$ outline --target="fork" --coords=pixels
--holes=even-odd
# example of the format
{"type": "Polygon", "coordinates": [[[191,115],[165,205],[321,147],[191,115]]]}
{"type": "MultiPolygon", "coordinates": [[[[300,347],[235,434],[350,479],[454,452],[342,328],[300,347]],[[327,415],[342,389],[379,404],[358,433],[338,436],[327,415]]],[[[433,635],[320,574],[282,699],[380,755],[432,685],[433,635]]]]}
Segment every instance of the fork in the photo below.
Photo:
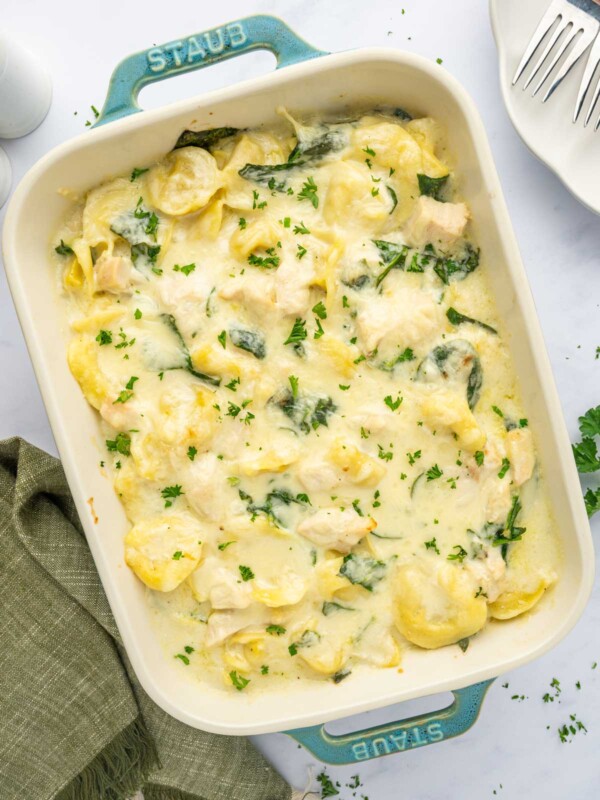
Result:
{"type": "MultiPolygon", "coordinates": [[[[592,80],[597,67],[600,62],[600,37],[598,37],[593,44],[584,73],[577,98],[573,120],[573,122],[576,122],[582,109],[587,93],[591,86],[592,80]]],[[[600,74],[591,97],[584,122],[584,128],[588,125],[600,95],[600,74]]],[[[600,127],[600,115],[594,127],[594,131],[597,131],[600,127]]]]}
{"type": "MultiPolygon", "coordinates": [[[[515,85],[531,61],[545,38],[549,34],[547,41],[523,87],[524,91],[544,66],[546,59],[551,56],[533,92],[533,97],[537,94],[571,44],[573,45],[568,52],[564,61],[548,87],[542,101],[546,102],[579,59],[597,36],[600,29],[600,0],[553,0],[536,29],[515,72],[512,83],[515,85]],[[550,53],[557,44],[554,53],[550,53]]],[[[578,100],[577,116],[582,105],[589,84],[600,56],[600,46],[595,46],[596,60],[590,74],[586,67],[587,84],[582,96],[578,100]]]]}

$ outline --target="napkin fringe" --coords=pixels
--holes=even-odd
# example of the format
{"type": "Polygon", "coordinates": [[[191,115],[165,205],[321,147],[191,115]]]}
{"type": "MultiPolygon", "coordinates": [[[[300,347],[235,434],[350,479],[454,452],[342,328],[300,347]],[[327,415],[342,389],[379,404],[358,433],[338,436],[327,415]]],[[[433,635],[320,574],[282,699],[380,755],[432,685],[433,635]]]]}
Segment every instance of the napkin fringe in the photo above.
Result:
{"type": "MultiPolygon", "coordinates": [[[[145,778],[153,767],[160,766],[156,748],[141,718],[137,718],[114,738],[85,769],[57,794],[55,800],[122,800],[126,800],[142,787],[145,778]]],[[[179,800],[176,794],[168,796],[167,800],[179,800]]]]}
{"type": "Polygon", "coordinates": [[[144,800],[199,800],[198,795],[193,795],[181,790],[158,785],[156,784],[145,784],[143,787],[143,794],[144,800]]]}

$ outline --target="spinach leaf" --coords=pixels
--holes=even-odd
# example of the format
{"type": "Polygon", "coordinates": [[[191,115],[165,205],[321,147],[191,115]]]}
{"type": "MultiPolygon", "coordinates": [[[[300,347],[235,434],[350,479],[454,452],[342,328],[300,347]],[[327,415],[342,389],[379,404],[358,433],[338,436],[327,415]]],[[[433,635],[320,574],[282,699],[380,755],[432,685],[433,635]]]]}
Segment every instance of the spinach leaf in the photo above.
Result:
{"type": "Polygon", "coordinates": [[[429,196],[436,200],[441,200],[441,194],[449,177],[449,175],[442,176],[437,178],[418,173],[417,176],[420,194],[423,195],[429,196]]]}
{"type": "Polygon", "coordinates": [[[329,416],[337,411],[337,407],[330,397],[322,395],[316,395],[300,394],[295,397],[289,389],[285,389],[273,396],[269,401],[280,409],[293,423],[298,430],[305,434],[309,434],[311,430],[315,430],[321,425],[327,427],[329,416]]]}
{"type": "Polygon", "coordinates": [[[292,162],[284,162],[284,163],[272,165],[246,164],[238,173],[241,177],[267,187],[274,191],[285,192],[288,186],[285,174],[286,173],[302,165],[303,164],[292,162]],[[278,177],[280,173],[284,173],[283,180],[278,177]]]}
{"type": "Polygon", "coordinates": [[[265,358],[266,354],[266,348],[265,339],[262,333],[258,331],[254,331],[240,328],[229,328],[229,336],[233,345],[250,353],[260,360],[265,358]]]}
{"type": "Polygon", "coordinates": [[[483,380],[483,374],[480,360],[474,347],[465,340],[457,339],[434,348],[419,365],[416,375],[418,380],[431,381],[439,379],[464,382],[466,386],[466,392],[469,409],[473,409],[478,401],[483,380]]]}
{"type": "Polygon", "coordinates": [[[516,520],[522,508],[519,497],[516,494],[513,498],[512,504],[504,528],[496,531],[492,540],[492,545],[501,547],[502,556],[506,560],[509,544],[520,540],[526,531],[526,528],[516,526],[516,520]]]}
{"type": "Polygon", "coordinates": [[[169,367],[165,367],[165,369],[177,369],[182,368],[198,379],[215,387],[219,386],[222,378],[205,374],[194,369],[190,354],[173,315],[169,314],[161,314],[161,318],[167,327],[174,333],[178,340],[183,357],[183,363],[174,365],[169,367]]]}
{"type": "Polygon", "coordinates": [[[489,332],[497,335],[497,330],[491,326],[478,320],[467,316],[457,311],[452,307],[447,309],[446,315],[451,324],[457,326],[464,323],[470,323],[476,325],[489,332]]]}
{"type": "Polygon", "coordinates": [[[382,240],[372,240],[379,252],[384,268],[379,274],[375,281],[375,286],[378,287],[389,273],[393,269],[404,269],[405,264],[409,249],[406,245],[402,245],[382,240]]]}
{"type": "Polygon", "coordinates": [[[407,121],[411,121],[413,118],[410,113],[403,109],[398,107],[393,110],[392,115],[402,120],[407,121]]]}
{"type": "Polygon", "coordinates": [[[322,611],[323,615],[328,616],[338,611],[354,611],[355,609],[345,606],[333,601],[324,601],[322,607],[322,611]]]}
{"type": "Polygon", "coordinates": [[[341,279],[342,284],[348,287],[356,290],[360,290],[371,284],[371,276],[367,274],[360,274],[353,278],[341,279]]]}
{"type": "Polygon", "coordinates": [[[463,257],[459,259],[443,256],[438,256],[434,267],[434,271],[440,278],[444,284],[448,285],[451,279],[462,280],[479,266],[480,249],[476,250],[467,242],[463,257]]]}
{"type": "Polygon", "coordinates": [[[239,129],[231,127],[222,127],[200,131],[184,130],[178,138],[173,150],[189,146],[193,146],[208,150],[218,142],[223,139],[234,135],[238,133],[239,129]]]}
{"type": "Polygon", "coordinates": [[[344,577],[353,584],[357,584],[362,586],[369,591],[373,591],[374,586],[385,577],[387,567],[385,562],[376,560],[369,556],[364,556],[353,553],[344,556],[343,562],[338,574],[344,577]]]}

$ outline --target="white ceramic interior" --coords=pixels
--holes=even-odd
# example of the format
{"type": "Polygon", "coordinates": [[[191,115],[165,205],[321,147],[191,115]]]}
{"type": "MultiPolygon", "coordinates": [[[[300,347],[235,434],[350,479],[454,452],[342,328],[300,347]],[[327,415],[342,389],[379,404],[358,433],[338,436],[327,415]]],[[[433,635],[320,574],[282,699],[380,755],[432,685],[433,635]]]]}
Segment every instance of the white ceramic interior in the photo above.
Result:
{"type": "Polygon", "coordinates": [[[513,76],[534,31],[549,5],[549,0],[490,0],[490,13],[499,56],[500,81],[502,94],[511,121],[524,142],[537,157],[555,172],[577,199],[596,213],[600,213],[600,131],[594,132],[594,125],[600,114],[600,102],[587,128],[583,126],[587,105],[587,101],[576,123],[572,122],[577,97],[589,50],[585,53],[547,102],[541,103],[547,83],[535,98],[531,96],[537,81],[533,81],[526,91],[521,89],[530,70],[512,87],[513,76]]]}
{"type": "Polygon", "coordinates": [[[184,722],[207,731],[241,735],[283,730],[330,720],[427,694],[459,688],[500,674],[538,656],[560,640],[576,622],[588,598],[593,578],[593,556],[590,532],[568,438],[533,303],[482,124],[474,106],[460,85],[438,65],[396,50],[368,49],[315,59],[227,89],[134,116],[91,131],[54,149],[31,169],[16,190],[6,216],[3,245],[10,286],[70,486],[104,586],[130,659],[143,687],[162,708],[184,722]],[[104,447],[95,413],[87,404],[68,369],[64,353],[69,334],[55,291],[55,276],[48,264],[48,247],[69,201],[56,191],[64,186],[81,193],[106,179],[154,161],[171,148],[181,130],[188,127],[253,126],[272,120],[280,103],[295,111],[333,111],[347,106],[400,105],[418,114],[433,114],[447,126],[450,148],[457,158],[464,194],[471,207],[487,273],[511,335],[511,346],[522,385],[525,407],[537,440],[540,458],[554,502],[558,532],[565,547],[561,579],[535,612],[510,623],[491,623],[464,655],[457,646],[434,651],[410,650],[403,659],[403,671],[358,669],[344,682],[291,683],[284,691],[245,694],[214,689],[188,679],[173,659],[164,658],[149,622],[141,584],[123,562],[122,540],[128,522],[107,478],[101,476],[98,466],[104,447]],[[99,519],[95,524],[87,501],[91,497],[99,519]]]}

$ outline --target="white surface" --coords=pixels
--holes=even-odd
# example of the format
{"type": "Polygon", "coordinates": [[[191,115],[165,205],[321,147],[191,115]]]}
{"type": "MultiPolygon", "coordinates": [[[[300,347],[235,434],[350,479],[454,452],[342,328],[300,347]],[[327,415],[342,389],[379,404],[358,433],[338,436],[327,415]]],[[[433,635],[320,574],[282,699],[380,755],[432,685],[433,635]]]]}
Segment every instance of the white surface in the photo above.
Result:
{"type": "Polygon", "coordinates": [[[49,110],[52,94],[52,87],[50,77],[43,65],[42,61],[34,56],[15,36],[4,31],[0,31],[0,137],[13,138],[21,137],[31,132],[40,125],[49,110]]]}
{"type": "Polygon", "coordinates": [[[12,170],[9,158],[4,150],[0,146],[0,208],[3,206],[10,192],[12,180],[12,170]]]}
{"type": "MultiPolygon", "coordinates": [[[[575,437],[577,416],[600,399],[600,361],[594,360],[595,347],[600,345],[598,253],[600,249],[599,219],[578,204],[553,175],[532,158],[511,128],[499,94],[495,51],[485,5],[479,0],[455,0],[452,5],[432,0],[406,0],[406,15],[400,15],[400,4],[375,0],[367,4],[345,0],[326,3],[291,2],[222,2],[218,9],[185,8],[169,18],[156,0],[149,0],[144,16],[126,11],[114,0],[80,20],[73,2],[55,2],[51,17],[41,0],[32,1],[10,9],[3,22],[46,56],[56,87],[55,103],[45,123],[27,139],[6,144],[17,178],[46,150],[81,130],[89,102],[101,105],[110,69],[122,55],[152,43],[168,40],[255,11],[278,13],[315,45],[332,50],[375,44],[404,47],[443,61],[473,94],[486,124],[539,311],[566,416],[575,437]],[[69,48],[64,48],[64,19],[69,19],[69,48]],[[96,45],[92,58],[89,32],[93,28],[96,45]],[[46,39],[54,24],[56,36],[46,39]],[[113,25],[118,13],[121,25],[113,25]]],[[[600,669],[591,671],[591,662],[600,659],[600,595],[598,591],[578,627],[558,648],[535,663],[508,676],[509,690],[503,689],[499,680],[489,693],[480,721],[464,738],[355,767],[328,771],[345,782],[358,771],[366,786],[358,791],[375,800],[395,800],[400,794],[424,800],[491,797],[494,788],[500,797],[564,798],[565,793],[584,800],[597,796],[600,768],[597,755],[600,720],[600,669]],[[587,737],[579,734],[572,744],[560,744],[555,730],[575,711],[590,729],[587,737]],[[540,699],[553,675],[563,684],[562,704],[544,704],[540,699]],[[510,701],[513,692],[529,696],[524,702],[510,701]],[[582,682],[581,692],[574,688],[576,679],[582,682]]],[[[0,313],[0,363],[3,391],[0,395],[0,436],[18,434],[51,451],[54,446],[9,297],[3,286],[0,313]]],[[[270,69],[272,56],[257,54],[206,71],[165,83],[144,93],[155,105],[270,69]]],[[[294,785],[303,786],[310,757],[280,734],[260,737],[258,743],[294,785]]],[[[358,727],[393,718],[391,711],[364,715],[353,723],[358,727]]],[[[431,702],[411,703],[410,713],[431,706],[431,702]]],[[[342,789],[340,798],[352,798],[352,791],[342,789]]]]}
{"type": "Polygon", "coordinates": [[[576,624],[588,598],[593,580],[591,538],[574,461],[562,457],[570,448],[533,304],[481,121],[473,104],[452,75],[428,59],[388,48],[362,49],[315,59],[223,90],[136,115],[83,134],[53,150],[32,168],[15,192],[6,215],[2,245],[5,267],[69,483],[97,566],[130,659],[142,686],[161,707],[183,722],[220,734],[260,734],[320,723],[440,691],[455,689],[498,675],[527,662],[554,646],[576,624]],[[81,193],[113,174],[128,173],[137,165],[153,163],[193,121],[202,125],[249,127],[273,119],[278,106],[329,112],[340,107],[381,104],[434,112],[448,132],[448,148],[459,157],[462,191],[471,208],[477,238],[488,265],[495,265],[488,278],[508,329],[517,373],[522,376],[523,403],[538,447],[539,460],[555,503],[555,516],[564,552],[561,580],[538,610],[510,625],[490,624],[464,655],[455,647],[429,652],[415,648],[405,654],[402,673],[357,668],[340,687],[327,682],[294,684],[268,693],[227,694],[198,683],[172,659],[157,658],[157,642],[149,619],[144,587],[124,565],[122,539],[130,525],[105,473],[97,468],[104,449],[103,431],[67,367],[65,352],[70,336],[55,290],[55,275],[47,266],[48,244],[71,201],[57,195],[57,186],[81,193]]]}
{"type": "MultiPolygon", "coordinates": [[[[513,76],[529,41],[549,3],[544,0],[489,0],[492,21],[499,52],[501,89],[508,112],[521,137],[534,154],[553,169],[573,194],[591,209],[600,214],[600,191],[598,185],[600,162],[599,132],[594,132],[594,126],[600,114],[599,104],[586,128],[583,123],[588,109],[590,97],[596,85],[593,80],[577,124],[572,123],[576,100],[590,50],[587,49],[548,101],[543,104],[542,99],[552,80],[547,80],[538,94],[532,98],[532,94],[543,73],[543,67],[525,92],[523,88],[536,60],[537,53],[516,85],[512,86],[513,76]]],[[[590,18],[590,26],[597,26],[597,22],[590,18]]]]}

